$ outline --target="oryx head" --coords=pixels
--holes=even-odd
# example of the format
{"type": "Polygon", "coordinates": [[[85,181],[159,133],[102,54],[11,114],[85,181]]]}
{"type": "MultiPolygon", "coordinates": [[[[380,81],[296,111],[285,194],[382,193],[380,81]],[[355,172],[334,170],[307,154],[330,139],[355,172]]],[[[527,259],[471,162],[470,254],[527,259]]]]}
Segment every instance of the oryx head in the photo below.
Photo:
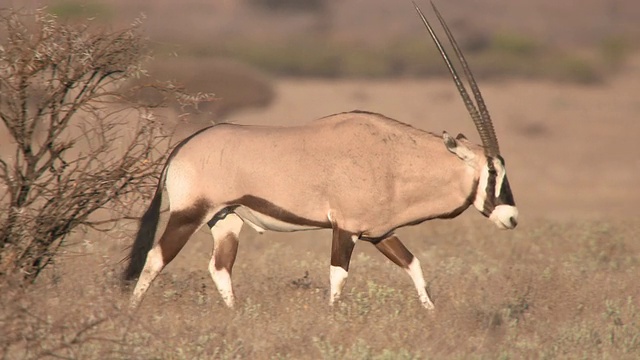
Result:
{"type": "Polygon", "coordinates": [[[463,68],[465,75],[475,99],[475,104],[467,92],[446,52],[426,18],[418,6],[414,3],[416,9],[447,66],[450,73],[481,138],[484,151],[483,155],[479,155],[470,149],[465,137],[460,134],[455,140],[445,132],[442,137],[448,150],[455,154],[475,169],[477,184],[476,192],[473,204],[482,214],[488,217],[501,229],[514,229],[517,224],[518,213],[506,174],[505,163],[500,153],[497,139],[491,119],[477,84],[465,59],[453,36],[444,20],[432,2],[432,6],[463,68]]]}

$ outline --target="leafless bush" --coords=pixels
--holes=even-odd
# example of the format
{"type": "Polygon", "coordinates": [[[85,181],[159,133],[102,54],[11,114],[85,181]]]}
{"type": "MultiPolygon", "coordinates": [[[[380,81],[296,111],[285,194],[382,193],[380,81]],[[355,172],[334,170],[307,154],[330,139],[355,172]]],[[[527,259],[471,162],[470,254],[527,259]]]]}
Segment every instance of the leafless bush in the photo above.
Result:
{"type": "MultiPolygon", "coordinates": [[[[55,17],[42,11],[29,14],[6,10],[0,14],[1,30],[5,37],[0,44],[0,118],[4,127],[0,126],[0,134],[7,138],[0,151],[0,277],[14,275],[23,280],[33,280],[50,263],[67,236],[79,226],[102,228],[116,219],[128,215],[132,203],[144,195],[146,187],[154,183],[165,158],[168,143],[149,110],[149,104],[142,106],[121,90],[124,81],[145,75],[141,65],[147,54],[139,29],[141,22],[137,21],[128,28],[118,31],[101,30],[93,31],[86,25],[71,25],[58,22],[55,17]],[[109,209],[97,217],[97,209],[109,209]]],[[[167,83],[147,85],[165,94],[173,94],[182,104],[193,104],[211,98],[209,94],[187,95],[180,88],[167,83]]]]}

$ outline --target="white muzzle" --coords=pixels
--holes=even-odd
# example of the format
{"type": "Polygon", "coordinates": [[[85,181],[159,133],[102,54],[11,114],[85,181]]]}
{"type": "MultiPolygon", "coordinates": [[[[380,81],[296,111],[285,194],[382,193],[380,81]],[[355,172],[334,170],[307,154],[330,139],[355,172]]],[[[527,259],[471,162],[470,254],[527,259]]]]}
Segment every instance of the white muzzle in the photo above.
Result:
{"type": "Polygon", "coordinates": [[[497,205],[488,218],[491,220],[501,229],[512,229],[517,226],[518,212],[517,208],[515,206],[507,205],[497,205]]]}

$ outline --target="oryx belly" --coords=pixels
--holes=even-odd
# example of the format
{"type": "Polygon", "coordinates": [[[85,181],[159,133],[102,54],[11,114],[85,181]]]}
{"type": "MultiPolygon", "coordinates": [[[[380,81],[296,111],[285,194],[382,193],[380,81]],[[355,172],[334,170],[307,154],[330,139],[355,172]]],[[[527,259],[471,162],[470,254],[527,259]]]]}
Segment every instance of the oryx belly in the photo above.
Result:
{"type": "Polygon", "coordinates": [[[308,230],[318,229],[322,227],[305,224],[296,224],[282,220],[270,215],[259,212],[245,206],[239,206],[234,211],[237,215],[241,217],[243,221],[249,225],[257,231],[261,233],[268,230],[283,232],[288,232],[308,230]]]}

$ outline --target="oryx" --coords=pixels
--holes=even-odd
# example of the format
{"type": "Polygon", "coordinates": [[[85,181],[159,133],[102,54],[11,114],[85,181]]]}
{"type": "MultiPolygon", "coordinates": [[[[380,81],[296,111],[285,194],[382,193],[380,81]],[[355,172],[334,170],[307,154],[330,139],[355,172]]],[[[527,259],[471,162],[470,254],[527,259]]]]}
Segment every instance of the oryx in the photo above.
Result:
{"type": "Polygon", "coordinates": [[[231,274],[238,247],[238,236],[244,223],[261,232],[271,230],[283,232],[332,228],[330,279],[330,304],[338,300],[347,277],[351,255],[357,240],[369,242],[393,262],[405,269],[412,279],[424,308],[432,309],[433,304],[427,293],[420,263],[394,234],[394,229],[436,218],[454,218],[472,205],[502,229],[514,229],[518,215],[491,120],[479,90],[463,55],[438,10],[433,8],[462,66],[475,101],[469,96],[448,56],[423,13],[413,4],[436,45],[449,70],[482,140],[482,146],[471,143],[462,134],[454,138],[445,132],[441,137],[375,113],[356,111],[331,115],[301,126],[289,127],[246,126],[230,124],[218,124],[199,131],[181,142],[174,148],[163,170],[153,200],[141,220],[139,230],[130,254],[130,262],[123,276],[129,280],[139,276],[131,302],[134,307],[139,304],[152,281],[176,255],[191,236],[205,223],[210,227],[213,238],[213,251],[209,265],[209,272],[227,306],[232,307],[234,303],[231,274]],[[170,213],[166,229],[156,245],[152,247],[158,220],[163,187],[168,193],[170,213]]]}

